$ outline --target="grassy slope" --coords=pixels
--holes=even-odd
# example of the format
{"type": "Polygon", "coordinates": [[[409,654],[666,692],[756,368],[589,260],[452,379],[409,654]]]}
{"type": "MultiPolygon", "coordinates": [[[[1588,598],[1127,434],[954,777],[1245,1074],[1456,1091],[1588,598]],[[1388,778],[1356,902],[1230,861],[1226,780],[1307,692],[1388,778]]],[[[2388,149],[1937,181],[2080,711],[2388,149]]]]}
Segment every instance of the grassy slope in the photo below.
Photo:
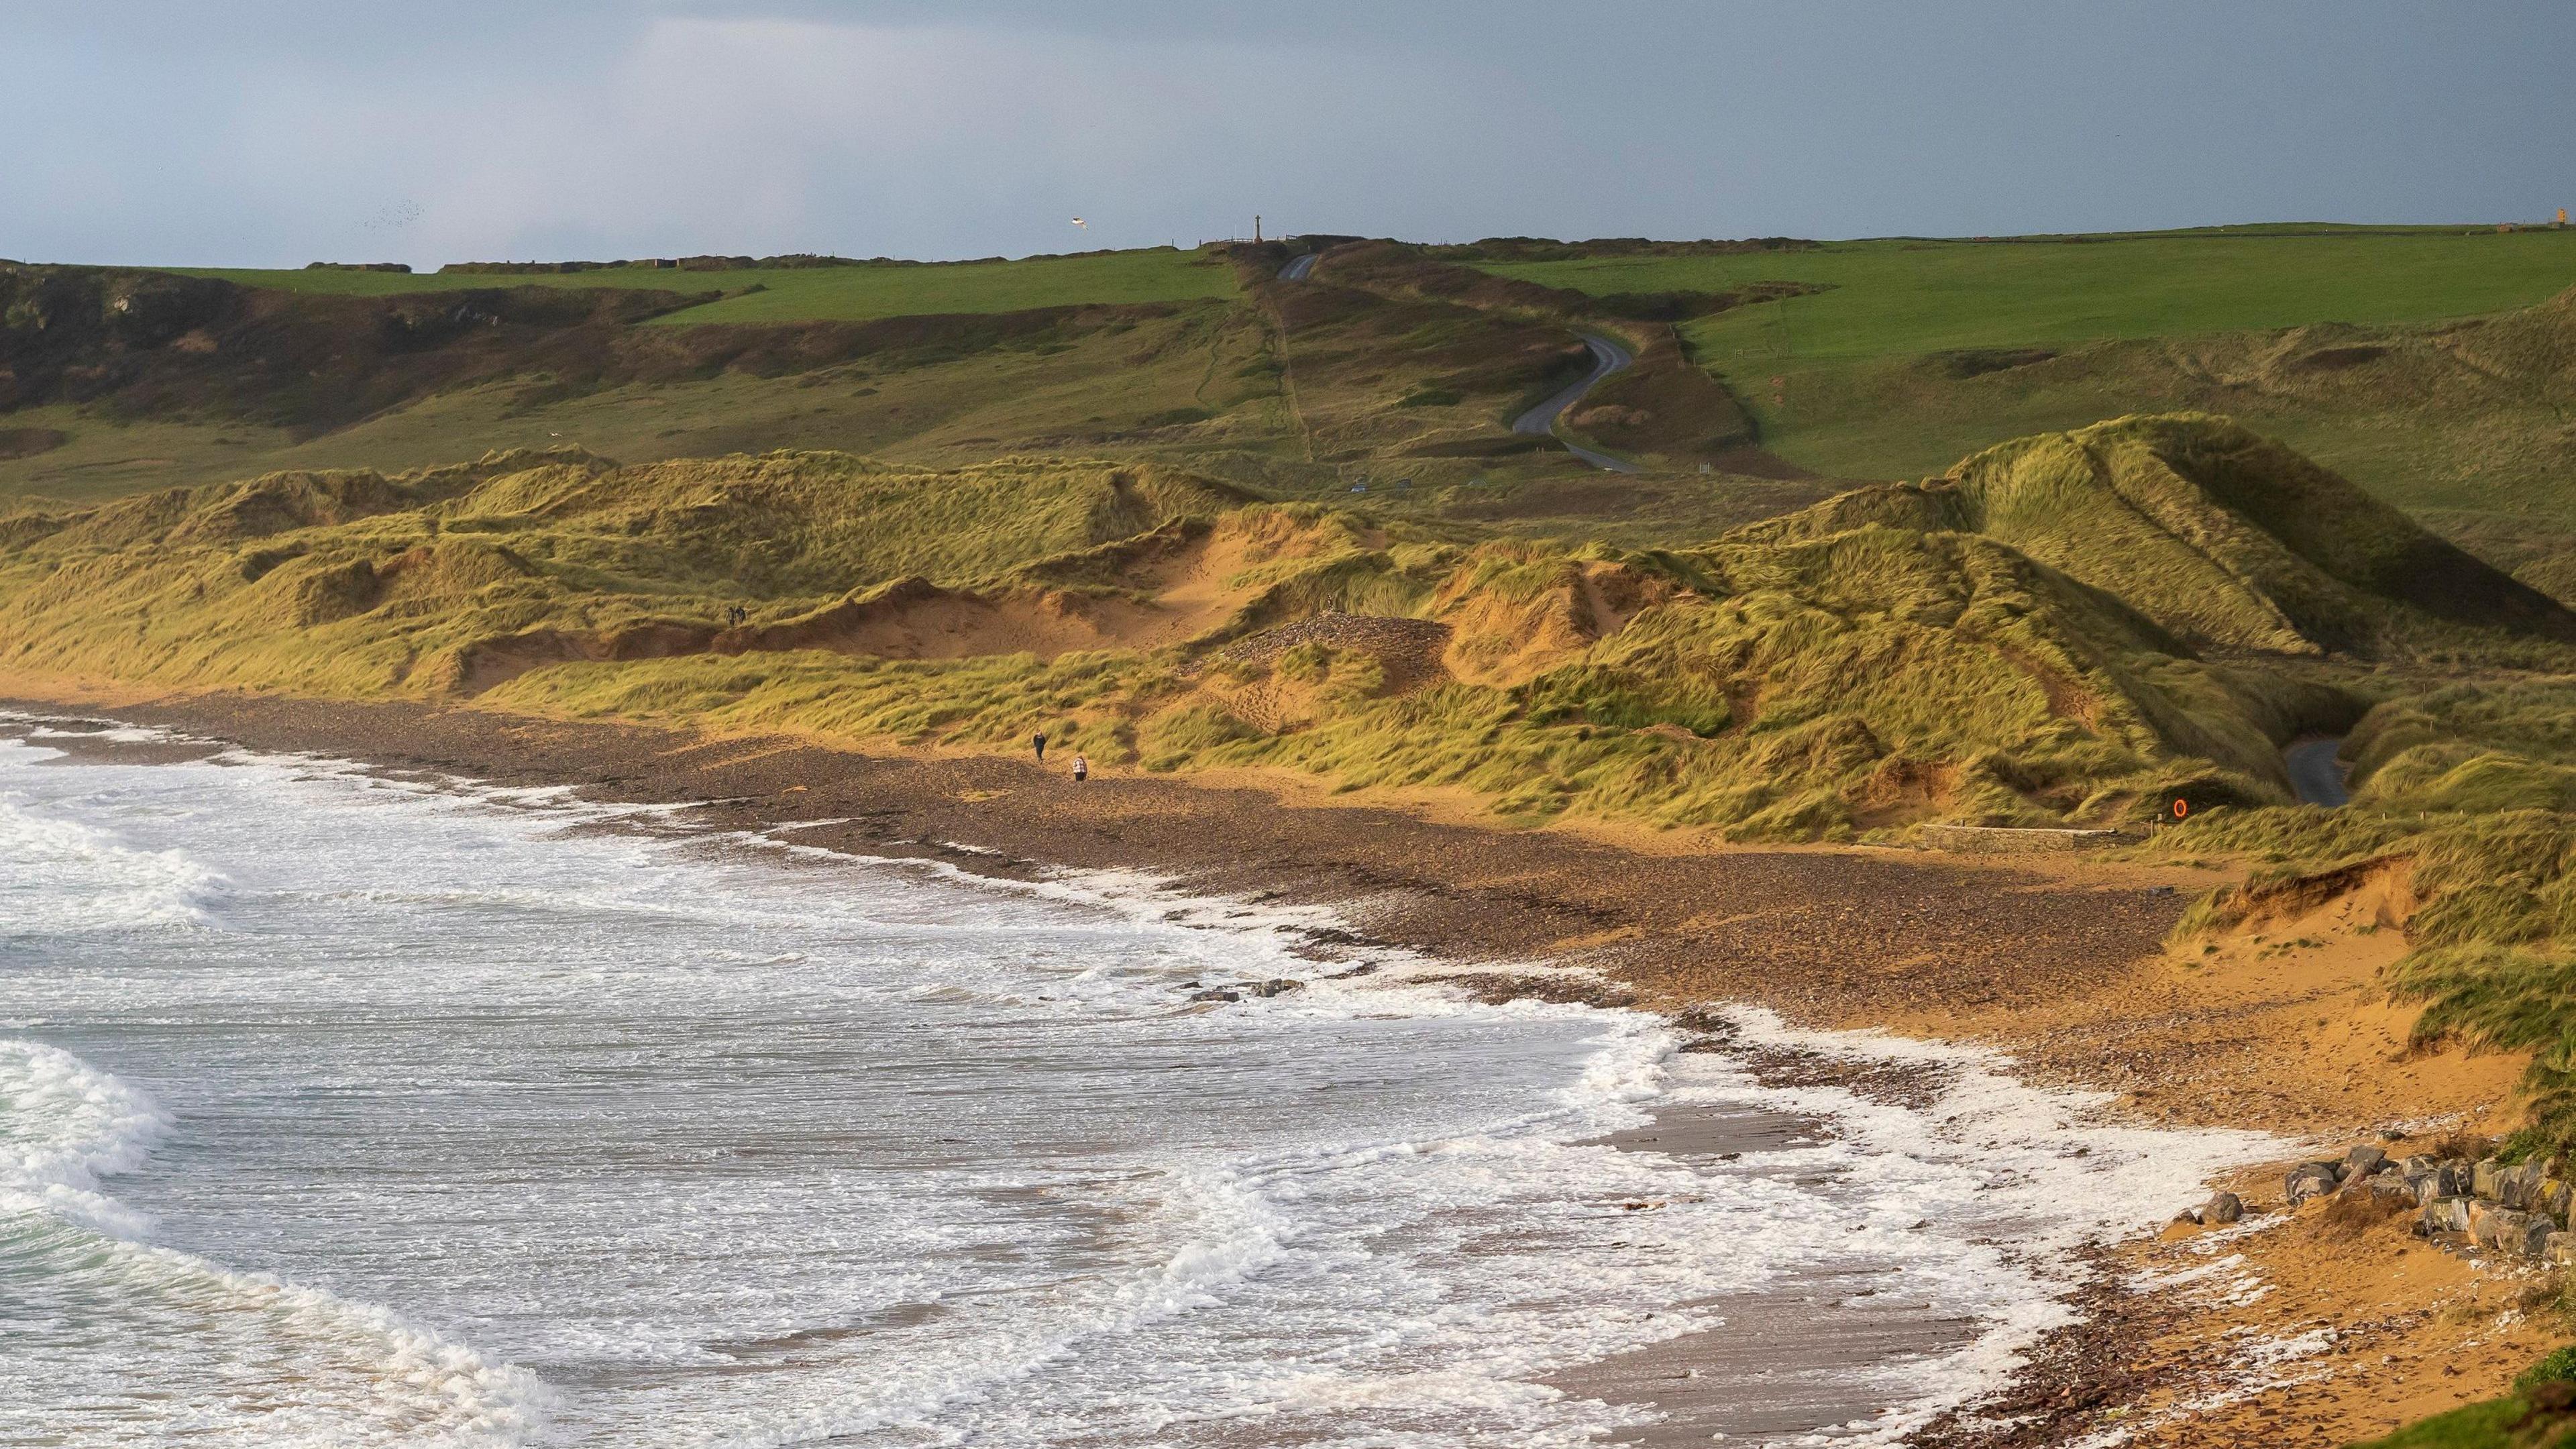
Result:
{"type": "Polygon", "coordinates": [[[624,268],[560,274],[399,273],[329,270],[171,269],[252,286],[316,294],[371,296],[498,286],[623,287],[662,290],[722,289],[730,296],[657,319],[663,325],[751,322],[860,321],[896,316],[1007,312],[1066,305],[1182,301],[1235,295],[1234,272],[1220,258],[1162,248],[1023,260],[696,272],[646,268],[624,268]]]}
{"type": "MultiPolygon", "coordinates": [[[[1156,469],[1131,486],[1110,463],[1006,464],[935,473],[823,454],[627,467],[508,459],[430,474],[290,476],[10,520],[0,564],[0,662],[30,671],[364,694],[453,691],[497,651],[547,665],[494,697],[545,710],[814,727],[847,736],[992,746],[1059,712],[1086,717],[1105,762],[1290,765],[1351,783],[1462,785],[1521,818],[1582,811],[1766,837],[1841,836],[1942,816],[1994,822],[2124,818],[2179,790],[2207,802],[2281,797],[2275,743],[2317,718],[2353,712],[2335,691],[2267,669],[2204,661],[2175,640],[2171,598],[2141,614],[2103,590],[2118,562],[2063,545],[2050,564],[1964,522],[1853,515],[1850,500],[1684,551],[1484,543],[1327,513],[1234,508],[1220,491],[1156,469]],[[1413,663],[1367,654],[1311,659],[1315,680],[1207,676],[1184,636],[1214,639],[1328,609],[1423,618],[1445,628],[1445,683],[1417,691],[1389,682],[1413,663]],[[1048,559],[1158,527],[1188,513],[1235,537],[1293,533],[1297,568],[1265,574],[1237,558],[1199,591],[1225,605],[1180,627],[1160,575],[1083,572],[1074,594],[1031,606],[1026,589],[1073,578],[1048,559]],[[950,610],[1015,618],[1029,644],[997,643],[966,662],[798,653],[829,617],[873,620],[896,606],[858,595],[909,574],[983,594],[950,610]],[[734,604],[807,632],[717,646],[712,632],[734,604]],[[1068,616],[1107,613],[1129,621],[1081,648],[1042,647],[1068,616]],[[1281,689],[1330,699],[1291,727],[1250,697],[1281,689]]],[[[2131,492],[2162,486],[2164,517],[2245,530],[2227,503],[2170,470],[2291,467],[2205,419],[2087,434],[2131,492]],[[2218,439],[2198,462],[2175,439],[2218,439]]],[[[2253,545],[2217,555],[2240,584],[2241,642],[2286,649],[2319,611],[2379,621],[2371,639],[2458,641],[2395,601],[2266,563],[2253,545]]],[[[2030,473],[2023,492],[2063,489],[2030,473]]]]}
{"type": "Polygon", "coordinates": [[[0,499],[13,494],[79,501],[289,468],[369,468],[390,472],[480,450],[574,445],[636,462],[786,447],[851,451],[918,463],[964,463],[1034,449],[1146,457],[1224,450],[1268,454],[1294,450],[1295,424],[1263,359],[1272,345],[1269,330],[1239,309],[1203,302],[1167,317],[938,358],[899,352],[779,377],[727,370],[710,376],[634,382],[534,402],[520,380],[452,390],[314,437],[242,420],[198,417],[112,421],[62,403],[9,414],[10,425],[59,428],[72,440],[57,450],[0,463],[0,499]]]}
{"type": "MultiPolygon", "coordinates": [[[[2576,655],[2546,638],[2507,639],[2442,617],[2462,601],[2502,618],[2511,587],[2470,565],[2426,595],[2423,534],[2274,446],[2214,419],[2159,418],[2024,441],[1963,461],[1944,481],[1852,493],[1696,548],[1627,550],[1463,540],[1312,506],[1253,505],[1180,472],[1040,460],[940,472],[790,453],[620,468],[578,455],[506,458],[410,476],[306,475],[128,499],[96,509],[0,515],[0,675],[283,690],[333,697],[456,697],[534,713],[1006,749],[1040,726],[1111,767],[1289,766],[1346,786],[1454,786],[1516,822],[1579,814],[1716,829],[1735,838],[1843,838],[1939,817],[1999,823],[2131,819],[2180,792],[2202,806],[2159,850],[2258,855],[2273,864],[2246,892],[2202,907],[2205,925],[2353,870],[2404,861],[2421,904],[2391,985],[2429,1003],[2421,1026],[2533,1051],[2536,1122],[2525,1150],[2576,1143],[2576,655]],[[1222,606],[1152,640],[1041,648],[1003,641],[942,658],[855,652],[838,627],[922,602],[1041,637],[1050,619],[1142,616],[1193,589],[1222,606]],[[1214,647],[1325,610],[1397,616],[1445,628],[1437,669],[1371,649],[1306,642],[1267,654],[1214,647]],[[2355,734],[2355,806],[2336,813],[2283,805],[2276,746],[2378,698],[2355,734]],[[2377,657],[2371,671],[2318,658],[2318,639],[2377,657]],[[1197,550],[1204,575],[1175,590],[1173,564],[1197,550]]],[[[2428,1425],[2405,1443],[2490,1443],[2517,1405],[2428,1425]]]]}
{"type": "MultiPolygon", "coordinates": [[[[485,450],[575,445],[634,462],[789,447],[859,452],[912,464],[961,465],[1022,451],[1180,461],[1287,496],[1323,496],[1364,477],[1436,486],[1571,473],[1562,452],[1484,457],[1476,449],[1509,440],[1505,424],[1575,342],[1564,329],[1437,302],[1393,302],[1320,285],[1281,290],[1275,298],[1216,297],[1008,332],[997,342],[965,342],[952,322],[933,317],[856,356],[799,357],[792,343],[758,366],[659,367],[649,378],[551,380],[545,338],[531,339],[521,369],[486,368],[467,381],[317,430],[207,408],[54,402],[9,413],[10,425],[57,430],[70,441],[46,452],[0,460],[0,494],[85,502],[148,488],[242,478],[278,468],[367,468],[391,472],[485,450]],[[1293,333],[1294,387],[1283,362],[1293,333]]],[[[1168,253],[986,265],[792,270],[778,274],[796,284],[914,286],[923,278],[982,279],[978,296],[879,296],[873,306],[1002,305],[1114,293],[989,284],[1062,266],[1154,262],[1168,253]]],[[[449,280],[360,272],[295,272],[261,276],[305,286],[386,289],[449,280]]],[[[739,273],[629,272],[472,279],[564,289],[591,279],[722,281],[739,273]]],[[[680,342],[750,329],[654,327],[633,335],[680,342]]],[[[1189,286],[1236,285],[1218,267],[1190,265],[1189,286]]],[[[790,337],[877,324],[807,323],[777,329],[790,337]]],[[[1258,285],[1270,272],[1255,266],[1229,275],[1258,285]]],[[[614,340],[592,339],[585,347],[614,355],[614,340]]],[[[314,303],[369,302],[325,294],[314,303]]]]}

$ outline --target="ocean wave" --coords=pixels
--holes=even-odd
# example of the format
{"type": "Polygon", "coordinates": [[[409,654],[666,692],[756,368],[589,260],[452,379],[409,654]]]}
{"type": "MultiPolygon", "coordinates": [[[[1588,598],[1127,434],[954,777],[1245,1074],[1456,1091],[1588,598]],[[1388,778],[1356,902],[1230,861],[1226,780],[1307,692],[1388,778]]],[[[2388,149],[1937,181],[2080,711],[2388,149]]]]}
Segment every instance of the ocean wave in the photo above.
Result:
{"type": "Polygon", "coordinates": [[[141,1168],[154,1144],[171,1126],[171,1118],[141,1089],[94,1068],[68,1052],[36,1041],[0,1039],[0,1212],[47,1212],[117,1236],[134,1237],[149,1231],[149,1222],[104,1194],[101,1179],[141,1168]]]}
{"type": "MultiPolygon", "coordinates": [[[[0,1264],[17,1280],[9,1297],[85,1295],[88,1304],[114,1302],[144,1324],[137,1347],[179,1364],[208,1336],[235,1346],[215,1348],[208,1373],[239,1373],[243,1364],[271,1363],[284,1381],[326,1366],[355,1366],[366,1382],[361,1400],[338,1413],[327,1402],[245,1421],[219,1411],[195,1427],[195,1441],[323,1448],[373,1442],[497,1449],[531,1443],[547,1423],[552,1397],[534,1376],[510,1364],[496,1365],[387,1309],[261,1274],[237,1272],[200,1256],[150,1241],[155,1223],[108,1193],[105,1180],[142,1170],[174,1121],[143,1089],[45,1042],[0,1039],[0,1264]],[[351,1432],[365,1425],[398,1432],[351,1432]]],[[[58,1336],[96,1315],[66,1312],[20,1324],[58,1336]]]]}
{"type": "MultiPolygon", "coordinates": [[[[0,934],[48,934],[107,931],[146,927],[206,928],[217,924],[217,911],[230,889],[225,877],[180,850],[141,850],[94,826],[28,810],[20,798],[0,792],[0,856],[10,867],[0,884],[0,934]]],[[[0,760],[26,749],[0,740],[0,760]]]]}
{"type": "MultiPolygon", "coordinates": [[[[1539,1382],[1551,1372],[1714,1325],[1711,1296],[1844,1279],[1892,1284],[1975,1323],[1967,1342],[1884,1372],[1886,1413],[1839,1439],[1883,1442],[1992,1386],[2067,1309],[2070,1250],[2152,1227],[2214,1169],[2273,1150],[2261,1138],[2134,1129],[2104,1116],[2101,1097],[2032,1088],[1995,1054],[1865,1033],[1802,1032],[1759,1010],[1737,1012],[1735,1049],[1677,1055],[1679,1033],[1654,1015],[1525,1000],[1493,1004],[1410,978],[1458,969],[1355,937],[1335,910],[1194,896],[1145,871],[1052,871],[1036,880],[997,880],[938,860],[856,857],[765,834],[646,832],[605,845],[561,826],[657,825],[674,810],[587,805],[558,791],[383,780],[349,764],[248,754],[225,757],[222,800],[384,814],[360,836],[432,870],[271,872],[244,859],[244,907],[373,905],[537,930],[477,981],[500,1005],[655,1000],[687,1012],[755,991],[765,1012],[787,995],[818,1007],[880,997],[960,1011],[977,1029],[1070,1038],[1117,1016],[1190,1013],[1163,1042],[1216,1055],[1322,1019],[1559,1028],[1532,1091],[1476,1097],[1473,1071],[1451,1082],[1475,1113],[1405,1135],[1397,1098],[1339,1121],[1329,1140],[1255,1149],[1193,1140],[1123,1186],[1051,1176],[1041,1156],[999,1187],[1066,1194],[1067,1222],[1098,1223],[1098,1239],[1051,1245],[997,1233],[998,1216],[960,1215],[951,1266],[983,1248],[1037,1258],[1062,1245],[1068,1265],[984,1280],[924,1328],[869,1337],[862,1372],[817,1371],[734,1403],[729,1441],[790,1443],[830,1434],[1009,1444],[1112,1422],[1150,1439],[1163,1423],[1275,1416],[1301,1434],[1348,1416],[1373,1443],[1443,1443],[1444,1415],[1513,1426],[1512,1443],[1576,1442],[1641,1412],[1574,1403],[1539,1382]],[[1599,1137],[1696,1104],[1794,1114],[1823,1125],[1725,1163],[1603,1145],[1599,1137]],[[637,973],[551,948],[555,921],[661,934],[665,921],[741,926],[637,973]],[[1766,1085],[1758,1057],[1783,1051],[1917,1073],[1928,1088],[1893,1099],[1855,1087],[1766,1085]],[[1202,1009],[1175,991],[1191,975],[1210,987],[1289,977],[1304,989],[1202,1009]],[[839,873],[748,867],[738,846],[839,873]],[[463,814],[516,822],[496,831],[419,827],[463,814]],[[846,939],[864,969],[835,975],[828,960],[846,939]],[[754,934],[785,921],[810,934],[772,943],[754,934]]],[[[269,1332],[352,1345],[460,1407],[456,1443],[518,1443],[548,1412],[541,1384],[381,1310],[151,1245],[98,1184],[142,1159],[79,1143],[149,1142],[168,1122],[150,1108],[126,1137],[68,1130],[22,1202],[32,1232],[104,1234],[132,1299],[234,1305],[269,1332]]],[[[655,1315],[611,1296],[588,1323],[548,1325],[546,1360],[706,1365],[700,1318],[655,1315]]],[[[1170,1090],[1241,1091],[1246,1114],[1294,1110],[1263,1084],[1211,1074],[1170,1090]]],[[[723,1221],[722,1251],[739,1253],[756,1215],[717,1196],[687,1215],[723,1221]]],[[[1321,1031],[1320,1048],[1459,1035],[1321,1031]]],[[[685,1432],[685,1414],[601,1421],[617,1430],[685,1432]]],[[[1409,1083],[1354,1055],[1347,1076],[1391,1092],[1409,1083]]],[[[939,1206],[927,1195],[900,1220],[927,1241],[939,1206]]],[[[524,1356],[537,1351],[486,1326],[460,1330],[524,1356]]],[[[66,1085],[49,1099],[83,1111],[92,1098],[66,1085]]],[[[99,1123],[120,1120],[115,1092],[98,1092],[99,1123]]]]}

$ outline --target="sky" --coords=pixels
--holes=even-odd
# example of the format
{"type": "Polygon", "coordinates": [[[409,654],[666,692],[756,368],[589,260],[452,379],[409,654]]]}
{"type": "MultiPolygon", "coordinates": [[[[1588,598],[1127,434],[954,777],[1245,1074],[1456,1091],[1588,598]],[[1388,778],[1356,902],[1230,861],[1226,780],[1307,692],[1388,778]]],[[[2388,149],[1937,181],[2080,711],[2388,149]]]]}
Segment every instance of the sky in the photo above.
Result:
{"type": "Polygon", "coordinates": [[[373,0],[0,0],[0,258],[110,264],[296,266],[312,260],[438,262],[800,252],[938,259],[1196,242],[1264,229],[1459,241],[1494,235],[1667,237],[1977,235],[2299,220],[2404,223],[2543,219],[2576,197],[2576,4],[2565,0],[1931,0],[1486,0],[1091,0],[449,0],[396,7],[373,0]]]}

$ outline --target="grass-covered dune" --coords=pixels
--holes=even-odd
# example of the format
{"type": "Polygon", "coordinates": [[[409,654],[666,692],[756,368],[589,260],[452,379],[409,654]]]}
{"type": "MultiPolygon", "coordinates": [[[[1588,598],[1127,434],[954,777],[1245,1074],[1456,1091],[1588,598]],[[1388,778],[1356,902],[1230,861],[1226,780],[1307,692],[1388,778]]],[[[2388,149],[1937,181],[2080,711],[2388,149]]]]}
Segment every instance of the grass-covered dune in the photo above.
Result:
{"type": "Polygon", "coordinates": [[[1038,728],[1111,770],[1288,769],[1337,787],[1444,790],[1515,824],[1573,817],[1705,829],[1736,840],[1899,839],[1922,822],[2135,825],[2182,797],[2194,808],[2153,851],[2257,858],[2254,880],[2201,906],[2186,932],[2292,915],[2361,881],[2401,881],[2411,945],[2389,984],[2427,1004],[2419,1029],[2531,1051],[2534,1116],[2519,1148],[2576,1147],[2576,655],[2569,613],[2285,448],[2218,417],[2135,417],[1991,448],[1922,483],[1868,487],[1689,545],[1633,549],[1506,539],[1308,503],[1277,503],[1163,464],[1030,457],[944,470],[805,451],[620,466],[575,450],[501,454],[440,470],[306,472],[0,515],[0,686],[36,695],[84,686],[435,700],[531,714],[802,734],[861,746],[1013,751],[1038,728]],[[2305,732],[2349,730],[2354,804],[2333,813],[2291,803],[2279,749],[2305,732]]]}
{"type": "Polygon", "coordinates": [[[1584,813],[1766,838],[1844,837],[1932,820],[2118,823],[2183,792],[2205,803],[2285,800],[2279,742],[2359,713],[2368,701],[2296,666],[2329,649],[2394,658],[2432,646],[2556,650],[2565,614],[2359,498],[2346,484],[2217,419],[2135,419],[1974,459],[1930,485],[1851,495],[1693,547],[1638,551],[1479,540],[1306,505],[1271,505],[1173,468],[1041,460],[932,471],[796,452],[622,468],[582,454],[513,455],[413,474],[305,473],[0,518],[0,668],[39,677],[364,696],[467,697],[523,710],[812,731],[845,739],[1003,748],[1045,724],[1112,764],[1289,767],[1347,785],[1460,787],[1520,820],[1584,813]],[[2434,610],[2464,589],[2523,607],[2526,635],[2469,634],[2434,610]],[[1352,614],[1415,621],[1401,644],[1352,644],[1314,619],[1352,614]],[[2389,562],[2439,559],[2447,594],[2389,562]],[[2110,505],[2131,509],[2120,531],[2080,526],[2110,505]]]}
{"type": "Polygon", "coordinates": [[[2421,652],[2451,642],[2492,649],[2502,634],[2576,643],[2576,618],[2563,605],[2428,533],[2402,513],[2280,445],[2226,421],[2197,414],[2115,422],[2015,440],[1976,454],[1936,480],[1853,491],[1813,509],[1747,529],[1755,537],[1802,536],[1874,522],[1923,529],[1972,531],[2010,544],[2128,602],[2195,647],[2313,656],[2421,652]]]}

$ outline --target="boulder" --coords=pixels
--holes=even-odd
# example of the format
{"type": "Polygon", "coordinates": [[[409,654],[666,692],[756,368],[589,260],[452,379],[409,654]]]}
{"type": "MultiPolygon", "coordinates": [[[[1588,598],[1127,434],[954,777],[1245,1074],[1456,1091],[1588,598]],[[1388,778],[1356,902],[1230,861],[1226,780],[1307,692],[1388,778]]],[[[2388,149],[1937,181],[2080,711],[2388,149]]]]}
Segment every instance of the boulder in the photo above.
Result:
{"type": "Polygon", "coordinates": [[[2241,1199],[2235,1193],[2222,1191],[2213,1195],[2199,1210],[2199,1220],[2205,1224],[2214,1225],[2232,1224],[2241,1220],[2244,1211],[2241,1199]]]}
{"type": "Polygon", "coordinates": [[[2498,1226],[2497,1237],[2499,1249],[2512,1256],[2538,1258],[2544,1256],[2548,1239],[2556,1234],[2548,1220],[2537,1214],[2522,1213],[2514,1215],[2514,1222],[2498,1226]]]}
{"type": "Polygon", "coordinates": [[[1186,999],[1195,1002],[1239,1002],[1242,996],[1237,992],[1220,988],[1210,988],[1191,993],[1186,999]]]}
{"type": "Polygon", "coordinates": [[[2491,1157],[2476,1161],[2471,1171],[2470,1195],[2487,1200],[2495,1200],[2497,1196],[2497,1176],[2503,1165],[2491,1157]]]}
{"type": "Polygon", "coordinates": [[[2539,1257],[2551,1230],[2546,1218],[2509,1208],[2497,1208],[2472,1215],[2471,1239],[2476,1246],[2510,1256],[2539,1257]]]}
{"type": "Polygon", "coordinates": [[[2419,1216],[2419,1221],[2428,1233],[2464,1233],[2469,1230],[2471,1199],[2457,1195],[2443,1197],[2425,1205],[2419,1216]]]}
{"type": "Polygon", "coordinates": [[[1304,982],[1295,979],[1277,978],[1250,984],[1245,989],[1250,995],[1266,998],[1273,997],[1304,989],[1304,982]]]}
{"type": "Polygon", "coordinates": [[[2499,1250],[2501,1237],[2517,1228],[2524,1215],[2511,1209],[2481,1205],[2471,1209],[2469,1234],[2472,1244],[2480,1249],[2499,1250]]]}
{"type": "Polygon", "coordinates": [[[2469,1195],[2473,1190],[2471,1166],[2465,1159],[2445,1159],[2440,1165],[2440,1171],[2445,1195],[2469,1195]]]}
{"type": "Polygon", "coordinates": [[[2346,1187],[2345,1192],[2361,1194],[2384,1212],[2395,1213],[2417,1205],[2416,1193],[2400,1176],[2391,1172],[2378,1174],[2346,1187]]]}
{"type": "Polygon", "coordinates": [[[2346,1154],[2345,1165],[2350,1176],[2367,1176],[2375,1173],[2389,1161],[2386,1152],[2377,1146],[2355,1146],[2346,1154]]]}
{"type": "Polygon", "coordinates": [[[2328,1194],[2336,1190],[2338,1182],[2333,1170],[2333,1164],[2307,1163],[2291,1171],[2285,1178],[2285,1196],[2290,1205],[2295,1206],[2312,1198],[2328,1194]]]}
{"type": "Polygon", "coordinates": [[[2440,1160],[2425,1154],[2412,1154],[2401,1160],[2400,1169],[2409,1180],[2439,1173],[2440,1160]]]}
{"type": "Polygon", "coordinates": [[[2538,1195],[2532,1205],[2532,1210],[2546,1213],[2562,1228],[2567,1226],[2571,1201],[2576,1201],[2576,1187],[2558,1177],[2549,1177],[2541,1183],[2538,1195]]]}
{"type": "Polygon", "coordinates": [[[2576,1232],[2551,1232],[2544,1241],[2542,1255],[2546,1261],[2559,1266],[2576,1266],[2576,1232]]]}
{"type": "Polygon", "coordinates": [[[2528,1210],[2540,1180],[2541,1164],[2534,1159],[2502,1167],[2495,1172],[2495,1198],[2504,1207],[2519,1211],[2528,1210]]]}

